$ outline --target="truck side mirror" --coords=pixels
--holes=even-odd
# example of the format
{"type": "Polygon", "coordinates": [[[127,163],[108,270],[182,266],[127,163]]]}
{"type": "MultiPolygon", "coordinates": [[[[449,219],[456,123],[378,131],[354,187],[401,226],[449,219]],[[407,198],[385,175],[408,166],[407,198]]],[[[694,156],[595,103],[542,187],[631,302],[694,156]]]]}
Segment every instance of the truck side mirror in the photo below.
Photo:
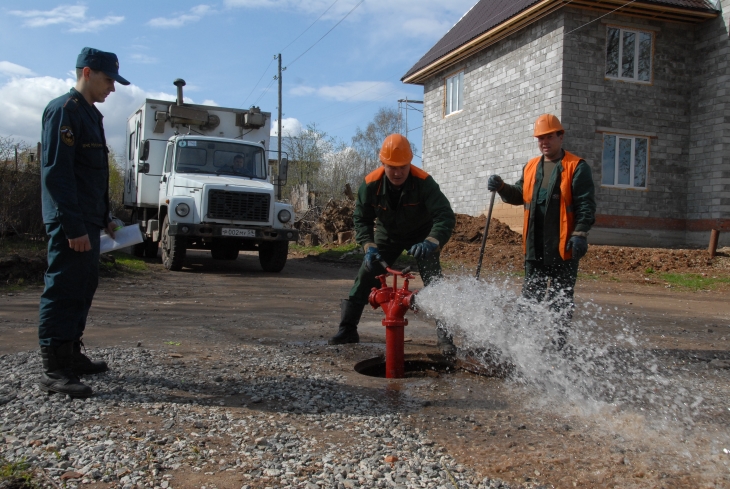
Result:
{"type": "Polygon", "coordinates": [[[139,163],[138,166],[137,171],[138,169],[138,173],[142,173],[146,174],[149,173],[150,169],[150,167],[149,163],[143,162],[145,163],[139,163]]]}
{"type": "Polygon", "coordinates": [[[278,178],[280,185],[284,185],[285,184],[287,180],[288,166],[288,158],[282,158],[280,162],[279,170],[279,174],[278,178]]]}
{"type": "Polygon", "coordinates": [[[138,159],[141,161],[145,161],[147,160],[149,156],[150,146],[150,141],[148,140],[143,140],[142,143],[139,148],[138,153],[138,159]]]}

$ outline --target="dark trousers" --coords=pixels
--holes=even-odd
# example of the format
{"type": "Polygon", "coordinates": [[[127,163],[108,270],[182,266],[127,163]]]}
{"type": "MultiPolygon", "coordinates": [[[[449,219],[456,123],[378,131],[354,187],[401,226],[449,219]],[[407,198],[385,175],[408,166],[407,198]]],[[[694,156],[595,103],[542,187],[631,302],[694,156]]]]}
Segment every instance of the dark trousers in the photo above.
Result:
{"type": "MultiPolygon", "coordinates": [[[[367,305],[369,296],[373,287],[380,288],[381,286],[380,282],[376,277],[387,272],[377,263],[372,272],[368,272],[363,263],[360,268],[357,277],[349,295],[349,299],[352,303],[362,305],[367,305]]],[[[440,252],[436,252],[425,258],[416,261],[423,281],[427,287],[434,279],[441,277],[440,252]]],[[[422,241],[422,239],[411,242],[399,241],[390,241],[383,243],[377,243],[378,250],[383,259],[392,267],[399,256],[413,245],[422,241]]]]}
{"type": "Polygon", "coordinates": [[[562,314],[565,320],[570,321],[574,308],[574,289],[577,277],[579,260],[560,261],[552,266],[545,266],[542,261],[525,260],[525,274],[522,292],[523,297],[540,302],[547,301],[551,309],[562,314]]]}
{"type": "Polygon", "coordinates": [[[100,227],[85,222],[92,250],[85,252],[76,252],[69,247],[68,239],[58,222],[46,224],[46,231],[49,236],[48,251],[48,267],[44,276],[45,288],[40,300],[39,321],[39,342],[41,346],[55,346],[81,338],[84,331],[89,310],[98,284],[99,266],[100,227]]]}

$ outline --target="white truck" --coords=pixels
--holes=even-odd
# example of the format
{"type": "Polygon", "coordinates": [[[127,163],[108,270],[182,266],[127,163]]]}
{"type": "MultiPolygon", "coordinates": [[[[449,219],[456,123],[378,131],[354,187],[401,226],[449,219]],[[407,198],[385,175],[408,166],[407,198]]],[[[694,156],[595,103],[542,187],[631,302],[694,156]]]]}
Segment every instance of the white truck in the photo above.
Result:
{"type": "MultiPolygon", "coordinates": [[[[271,116],[255,107],[246,110],[183,103],[182,88],[186,82],[177,79],[177,102],[149,99],[128,118],[124,200],[125,207],[131,209],[131,221],[140,225],[146,241],[134,247],[136,256],[157,257],[159,242],[163,264],[167,269],[175,271],[182,269],[187,249],[210,249],[213,259],[236,260],[241,250],[258,251],[260,266],[267,272],[280,272],[286,263],[289,241],[297,241],[298,231],[292,227],[294,214],[291,205],[277,201],[267,156],[271,116]]],[[[286,181],[287,159],[272,158],[281,162],[277,178],[279,187],[286,181]]]]}

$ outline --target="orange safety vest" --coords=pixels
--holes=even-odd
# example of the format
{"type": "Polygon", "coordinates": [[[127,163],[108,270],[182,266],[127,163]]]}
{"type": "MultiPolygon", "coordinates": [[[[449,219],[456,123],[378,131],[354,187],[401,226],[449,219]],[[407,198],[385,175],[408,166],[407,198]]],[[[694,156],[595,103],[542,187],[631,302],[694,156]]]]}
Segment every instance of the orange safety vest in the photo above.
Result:
{"type": "MultiPolygon", "coordinates": [[[[561,164],[562,168],[560,184],[561,195],[560,202],[560,232],[559,253],[563,260],[570,260],[572,256],[572,250],[566,250],[566,246],[574,229],[574,214],[572,204],[572,179],[577,166],[582,159],[566,150],[561,164]]],[[[528,162],[523,171],[523,191],[524,213],[523,238],[523,252],[526,256],[526,242],[528,234],[528,227],[537,169],[542,157],[535,157],[528,162]]],[[[550,175],[543,175],[543,178],[550,178],[550,175]]]]}

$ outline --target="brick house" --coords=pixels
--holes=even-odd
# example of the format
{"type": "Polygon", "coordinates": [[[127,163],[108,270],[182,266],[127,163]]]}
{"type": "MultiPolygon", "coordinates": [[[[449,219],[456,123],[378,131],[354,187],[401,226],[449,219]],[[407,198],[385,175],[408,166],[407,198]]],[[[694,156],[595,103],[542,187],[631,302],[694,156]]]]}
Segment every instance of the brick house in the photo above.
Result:
{"type": "MultiPolygon", "coordinates": [[[[526,161],[539,154],[531,133],[535,118],[546,112],[558,115],[566,129],[565,148],[584,158],[592,166],[598,207],[596,224],[589,239],[591,243],[650,246],[707,245],[711,228],[721,230],[720,246],[730,246],[730,39],[728,35],[730,0],[481,0],[403,76],[402,82],[424,86],[423,166],[438,181],[457,212],[478,215],[486,211],[489,199],[486,187],[488,175],[498,173],[510,184],[517,180],[526,161]]],[[[497,197],[493,215],[521,232],[522,208],[502,204],[497,197]]]]}

